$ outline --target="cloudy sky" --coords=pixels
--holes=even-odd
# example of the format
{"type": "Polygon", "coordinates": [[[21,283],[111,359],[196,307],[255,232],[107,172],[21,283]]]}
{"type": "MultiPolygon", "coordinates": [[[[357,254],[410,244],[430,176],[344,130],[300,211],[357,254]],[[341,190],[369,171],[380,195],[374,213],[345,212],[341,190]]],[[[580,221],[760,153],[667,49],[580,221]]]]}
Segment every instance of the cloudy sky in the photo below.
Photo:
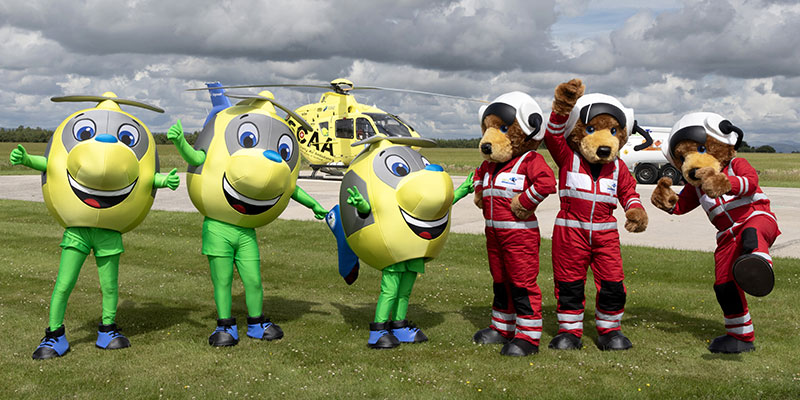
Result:
{"type": "MultiPolygon", "coordinates": [[[[748,143],[800,143],[800,5],[794,0],[625,1],[553,0],[529,1],[465,0],[323,1],[155,0],[22,1],[0,0],[0,127],[24,125],[53,128],[78,105],[49,102],[51,96],[74,94],[100,94],[106,91],[166,108],[166,115],[130,108],[156,132],[163,132],[179,117],[187,130],[199,129],[211,104],[206,93],[185,91],[213,80],[227,84],[324,83],[341,76],[357,84],[412,89],[485,99],[516,89],[530,93],[548,113],[555,85],[577,76],[585,81],[588,91],[614,95],[634,110],[641,125],[670,126],[686,112],[716,111],[745,129],[748,143]]],[[[424,135],[442,138],[479,137],[476,103],[383,92],[357,92],[358,100],[403,116],[424,135]]],[[[292,108],[318,100],[321,91],[274,89],[275,97],[292,108]]]]}

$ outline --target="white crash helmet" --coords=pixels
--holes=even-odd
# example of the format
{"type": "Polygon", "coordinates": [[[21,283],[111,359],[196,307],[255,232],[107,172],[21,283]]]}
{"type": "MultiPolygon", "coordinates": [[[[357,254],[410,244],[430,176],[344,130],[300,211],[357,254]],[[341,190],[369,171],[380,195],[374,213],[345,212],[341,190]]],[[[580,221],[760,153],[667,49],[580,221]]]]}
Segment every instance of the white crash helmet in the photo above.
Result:
{"type": "Polygon", "coordinates": [[[610,115],[618,121],[620,125],[625,127],[629,136],[633,133],[634,125],[634,114],[633,109],[624,107],[616,98],[608,95],[596,93],[582,95],[577,101],[570,114],[566,123],[564,137],[568,137],[571,133],[580,118],[585,125],[593,118],[602,114],[606,114],[610,115]]]}
{"type": "Polygon", "coordinates": [[[681,140],[691,140],[705,145],[707,135],[725,144],[734,146],[734,149],[739,149],[743,135],[742,130],[734,125],[719,114],[707,112],[695,112],[683,116],[671,129],[666,146],[662,146],[662,151],[669,162],[674,165],[673,150],[681,140]]]}
{"type": "Polygon", "coordinates": [[[543,115],[542,109],[532,97],[520,91],[513,91],[499,96],[488,105],[482,106],[479,111],[479,122],[482,123],[486,115],[494,114],[501,118],[506,124],[511,125],[516,119],[526,136],[526,141],[533,139],[540,142],[544,137],[544,129],[542,129],[543,115]]]}

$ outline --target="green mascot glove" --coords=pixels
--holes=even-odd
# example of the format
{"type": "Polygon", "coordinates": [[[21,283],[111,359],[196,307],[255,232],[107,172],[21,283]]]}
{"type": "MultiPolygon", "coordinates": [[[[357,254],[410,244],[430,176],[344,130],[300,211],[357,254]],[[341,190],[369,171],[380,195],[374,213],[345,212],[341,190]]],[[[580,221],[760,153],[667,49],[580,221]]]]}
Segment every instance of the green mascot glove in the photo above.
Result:
{"type": "Polygon", "coordinates": [[[371,207],[368,201],[366,201],[360,193],[357,187],[353,186],[352,188],[348,188],[347,191],[350,194],[346,202],[356,208],[359,213],[363,215],[369,214],[371,211],[371,207]]]}
{"type": "Polygon", "coordinates": [[[172,190],[176,190],[180,183],[180,178],[177,174],[177,168],[173,168],[167,175],[156,173],[154,177],[154,186],[157,188],[163,188],[167,187],[172,190]]]}
{"type": "Polygon", "coordinates": [[[474,171],[472,171],[465,180],[459,187],[454,190],[454,194],[453,205],[468,194],[474,192],[473,179],[474,171]]]}
{"type": "Polygon", "coordinates": [[[12,165],[17,165],[21,164],[27,167],[44,172],[46,169],[47,161],[46,157],[41,156],[29,155],[24,147],[20,143],[16,148],[12,150],[10,156],[10,161],[12,165]]]}
{"type": "Polygon", "coordinates": [[[167,133],[167,137],[177,148],[179,153],[185,161],[191,165],[196,166],[202,164],[205,160],[205,153],[201,150],[195,150],[186,140],[180,119],[178,119],[176,123],[170,127],[167,133]]]}
{"type": "Polygon", "coordinates": [[[311,196],[306,193],[303,189],[296,185],[292,198],[296,201],[305,206],[313,211],[316,219],[324,219],[329,212],[317,201],[311,196]]]}

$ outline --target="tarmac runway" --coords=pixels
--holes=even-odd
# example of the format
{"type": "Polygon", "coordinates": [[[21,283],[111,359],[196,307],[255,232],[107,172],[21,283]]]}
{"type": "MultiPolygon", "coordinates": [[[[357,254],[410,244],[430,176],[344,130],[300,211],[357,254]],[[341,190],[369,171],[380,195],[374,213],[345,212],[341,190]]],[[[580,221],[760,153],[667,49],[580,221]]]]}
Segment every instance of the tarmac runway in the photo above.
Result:
{"type": "MultiPolygon", "coordinates": [[[[670,215],[652,206],[649,200],[655,185],[637,185],[649,218],[649,224],[646,232],[634,234],[628,232],[623,228],[625,217],[621,207],[617,208],[615,215],[619,223],[621,242],[628,245],[708,251],[714,251],[716,230],[700,207],[685,215],[679,216],[670,215]]],[[[800,258],[800,189],[796,188],[761,187],[771,201],[771,208],[778,218],[779,227],[782,232],[771,249],[772,256],[800,258]]],[[[43,202],[39,175],[0,176],[0,198],[43,202]]],[[[481,212],[472,202],[472,196],[467,196],[453,207],[451,232],[483,234],[484,224],[481,212]]],[[[167,189],[159,189],[152,209],[172,211],[197,212],[188,197],[185,174],[181,174],[181,186],[174,192],[167,189]]],[[[299,179],[297,184],[328,209],[338,203],[339,181],[299,179]]],[[[553,225],[559,206],[558,195],[550,195],[536,210],[542,238],[551,238],[553,225]]],[[[313,214],[300,204],[290,200],[289,205],[280,218],[293,220],[314,220],[313,214]]],[[[464,176],[454,176],[453,181],[456,186],[465,180],[464,176]]],[[[681,188],[675,186],[676,193],[681,188]]]]}

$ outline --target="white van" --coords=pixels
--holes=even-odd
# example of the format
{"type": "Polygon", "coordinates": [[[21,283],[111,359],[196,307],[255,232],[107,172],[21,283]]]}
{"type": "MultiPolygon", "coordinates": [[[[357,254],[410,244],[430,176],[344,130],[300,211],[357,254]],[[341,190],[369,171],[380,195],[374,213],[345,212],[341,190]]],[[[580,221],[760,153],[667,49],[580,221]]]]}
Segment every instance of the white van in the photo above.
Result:
{"type": "Polygon", "coordinates": [[[645,142],[644,138],[641,134],[633,133],[629,138],[626,144],[620,151],[620,157],[627,165],[639,184],[654,184],[662,177],[666,176],[672,179],[674,185],[678,185],[682,183],[682,176],[679,170],[677,169],[668,162],[662,150],[661,146],[667,146],[667,142],[671,128],[667,127],[641,127],[649,132],[653,140],[651,146],[639,151],[634,151],[634,147],[645,142]]]}

